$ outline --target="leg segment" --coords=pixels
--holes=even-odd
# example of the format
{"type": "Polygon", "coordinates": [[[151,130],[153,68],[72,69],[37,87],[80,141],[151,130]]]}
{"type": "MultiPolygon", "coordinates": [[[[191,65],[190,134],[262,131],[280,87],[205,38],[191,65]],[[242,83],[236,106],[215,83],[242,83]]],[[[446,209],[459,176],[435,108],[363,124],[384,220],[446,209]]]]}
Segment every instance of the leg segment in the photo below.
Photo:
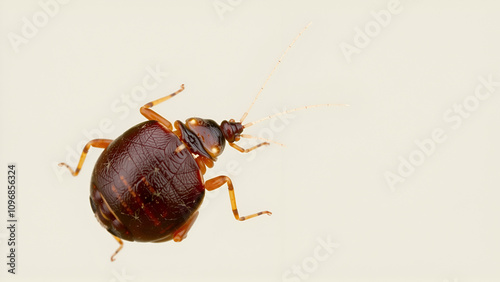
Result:
{"type": "Polygon", "coordinates": [[[230,199],[232,209],[234,216],[236,220],[243,221],[260,215],[265,214],[271,215],[271,212],[267,211],[263,211],[246,216],[241,216],[240,218],[237,208],[235,197],[234,190],[231,179],[229,177],[225,176],[220,176],[210,179],[205,182],[205,186],[206,190],[211,191],[216,189],[220,187],[224,184],[227,183],[230,199]]]}
{"type": "Polygon", "coordinates": [[[149,120],[154,120],[158,121],[164,125],[171,130],[173,130],[172,124],[166,119],[151,109],[150,108],[163,102],[173,97],[184,90],[184,84],[182,84],[179,90],[171,94],[161,98],[153,101],[146,104],[142,107],[140,109],[141,114],[147,118],[149,120]]]}
{"type": "Polygon", "coordinates": [[[120,246],[118,248],[111,257],[111,261],[115,261],[115,257],[118,253],[123,247],[123,241],[119,238],[115,236],[113,236],[119,244],[120,246]]]}
{"type": "Polygon", "coordinates": [[[264,143],[260,143],[250,148],[246,149],[243,148],[239,146],[234,143],[229,143],[230,146],[243,153],[247,153],[257,148],[265,145],[269,145],[269,143],[267,142],[262,142],[264,143]]]}
{"type": "Polygon", "coordinates": [[[199,214],[199,211],[197,211],[188,219],[189,220],[177,230],[174,232],[173,236],[173,240],[176,242],[180,242],[186,238],[188,232],[192,226],[199,214]]]}
{"type": "Polygon", "coordinates": [[[102,148],[104,149],[114,140],[108,139],[95,139],[90,141],[89,141],[84,148],[82,153],[78,164],[75,170],[71,169],[66,163],[59,163],[59,166],[64,166],[69,169],[73,176],[77,176],[82,167],[88,151],[90,147],[102,148]]]}

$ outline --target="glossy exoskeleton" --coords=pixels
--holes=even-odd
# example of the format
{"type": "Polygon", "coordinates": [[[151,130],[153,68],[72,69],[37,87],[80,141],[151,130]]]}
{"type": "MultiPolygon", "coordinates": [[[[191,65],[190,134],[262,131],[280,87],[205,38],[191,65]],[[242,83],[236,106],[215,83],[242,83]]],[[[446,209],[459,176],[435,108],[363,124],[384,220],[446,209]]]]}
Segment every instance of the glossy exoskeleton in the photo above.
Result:
{"type": "MultiPolygon", "coordinates": [[[[131,128],[114,140],[106,139],[97,139],[89,141],[84,148],[75,171],[63,162],[58,165],[68,168],[74,176],[79,174],[90,146],[105,149],[98,159],[93,171],[90,188],[90,202],[92,209],[101,225],[113,235],[120,245],[111,258],[112,261],[123,246],[122,240],[145,242],[162,242],[170,240],[179,242],[184,239],[198,215],[198,210],[204,198],[205,190],[210,191],[227,184],[232,210],[235,218],[241,221],[265,214],[272,214],[267,210],[244,216],[239,216],[232,181],[228,176],[220,176],[204,181],[203,177],[207,168],[211,168],[219,155],[223,152],[226,143],[241,152],[249,152],[263,145],[270,145],[266,141],[247,149],[242,148],[234,143],[242,137],[252,137],[241,133],[245,128],[273,116],[243,125],[242,122],[246,117],[253,103],[238,122],[234,120],[224,121],[219,125],[211,119],[189,118],[185,122],[177,121],[172,123],[150,108],[173,97],[185,89],[183,84],[179,90],[169,95],[144,105],[139,111],[149,120],[131,128]]],[[[255,98],[254,103],[284,55],[305,29],[304,29],[287,48],[255,98]]],[[[302,107],[284,112],[276,115],[307,108],[302,107]]]]}
{"type": "Polygon", "coordinates": [[[241,217],[237,209],[233,187],[230,177],[220,176],[204,181],[203,176],[207,167],[211,168],[224,149],[226,141],[233,147],[242,152],[247,152],[270,143],[264,142],[245,150],[232,142],[238,141],[244,128],[242,124],[233,120],[224,121],[219,125],[211,119],[190,118],[184,123],[176,120],[173,125],[150,108],[174,96],[184,90],[184,84],[178,91],[141,107],[141,113],[149,120],[131,128],[114,140],[106,139],[95,139],[88,142],[84,148],[77,167],[74,171],[64,162],[59,165],[67,167],[74,176],[78,175],[90,146],[105,149],[98,159],[93,171],[90,190],[90,204],[99,223],[110,232],[120,244],[112,259],[123,246],[122,240],[145,242],[161,242],[172,240],[179,242],[184,239],[198,215],[198,209],[204,198],[205,190],[211,191],[227,183],[234,218],[241,221],[264,214],[271,214],[268,210],[241,217]]]}

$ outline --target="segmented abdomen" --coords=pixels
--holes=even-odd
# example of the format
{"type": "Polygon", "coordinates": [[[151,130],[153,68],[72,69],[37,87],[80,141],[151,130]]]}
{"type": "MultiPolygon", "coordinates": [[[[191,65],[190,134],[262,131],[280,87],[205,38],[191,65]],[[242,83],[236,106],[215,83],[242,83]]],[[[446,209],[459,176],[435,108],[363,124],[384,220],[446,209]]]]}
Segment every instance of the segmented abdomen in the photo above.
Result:
{"type": "Polygon", "coordinates": [[[155,241],[164,241],[172,238],[172,233],[179,227],[197,210],[203,199],[204,193],[204,187],[201,173],[191,153],[182,146],[182,142],[169,130],[156,121],[147,121],[131,128],[111,143],[102,153],[95,166],[91,183],[91,205],[98,219],[110,233],[125,240],[150,242],[155,241]]]}

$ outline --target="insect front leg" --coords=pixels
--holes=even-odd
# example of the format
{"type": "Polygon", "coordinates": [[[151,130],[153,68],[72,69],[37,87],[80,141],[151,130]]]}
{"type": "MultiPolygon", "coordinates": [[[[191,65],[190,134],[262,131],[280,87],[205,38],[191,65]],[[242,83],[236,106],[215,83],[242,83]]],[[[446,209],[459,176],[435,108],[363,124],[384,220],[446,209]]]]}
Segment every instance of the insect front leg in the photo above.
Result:
{"type": "Polygon", "coordinates": [[[260,143],[250,148],[246,149],[243,148],[239,146],[234,143],[229,143],[229,145],[242,153],[247,153],[253,150],[265,145],[269,145],[271,143],[265,142],[261,143],[260,143]]]}
{"type": "Polygon", "coordinates": [[[64,166],[69,169],[73,176],[77,176],[82,167],[89,149],[91,147],[102,148],[104,149],[108,147],[108,145],[114,140],[108,139],[95,139],[90,141],[89,141],[84,148],[82,153],[78,164],[75,170],[71,169],[66,163],[59,163],[59,166],[64,166]]]}
{"type": "Polygon", "coordinates": [[[180,85],[180,89],[173,93],[159,99],[153,101],[146,104],[142,107],[140,109],[141,114],[149,120],[155,120],[161,123],[167,127],[168,129],[173,130],[172,124],[166,119],[151,109],[150,108],[163,102],[173,97],[184,90],[184,84],[180,85]]]}
{"type": "Polygon", "coordinates": [[[233,185],[231,179],[226,176],[220,176],[210,179],[205,182],[205,189],[209,191],[215,190],[225,184],[227,184],[230,198],[231,205],[234,216],[236,220],[242,221],[265,214],[271,215],[272,213],[269,211],[263,211],[246,216],[239,216],[237,208],[233,185]]]}

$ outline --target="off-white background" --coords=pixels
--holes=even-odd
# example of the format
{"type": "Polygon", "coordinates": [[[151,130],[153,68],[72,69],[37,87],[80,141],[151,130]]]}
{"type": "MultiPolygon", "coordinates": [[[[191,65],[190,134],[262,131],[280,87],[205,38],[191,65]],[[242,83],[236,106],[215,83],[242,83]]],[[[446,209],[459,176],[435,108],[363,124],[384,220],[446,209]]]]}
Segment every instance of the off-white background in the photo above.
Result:
{"type": "MultiPolygon", "coordinates": [[[[500,87],[477,106],[456,130],[442,116],[473,94],[481,76],[500,81],[500,6],[494,1],[401,1],[402,10],[348,63],[339,46],[342,42],[353,45],[357,27],[363,29],[374,20],[371,13],[386,9],[389,1],[200,1],[196,3],[161,1],[72,1],[59,7],[59,11],[15,52],[8,34],[22,35],[24,16],[30,21],[43,10],[37,1],[11,1],[0,1],[0,114],[1,118],[0,181],[6,182],[7,163],[14,162],[18,165],[18,276],[9,275],[5,264],[7,229],[0,228],[1,281],[366,281],[422,281],[437,282],[500,281],[500,198],[499,157],[500,87]],[[194,115],[219,120],[241,117],[287,45],[309,21],[313,23],[287,55],[246,120],[255,120],[283,109],[321,103],[350,103],[350,108],[320,108],[292,114],[284,127],[283,119],[249,128],[247,133],[267,136],[287,146],[273,145],[247,157],[228,147],[207,177],[230,171],[242,215],[267,209],[274,214],[240,223],[233,219],[226,188],[210,194],[188,238],[181,243],[144,244],[128,242],[113,264],[108,260],[118,245],[94,218],[88,200],[90,172],[101,150],[92,148],[79,177],[59,173],[55,164],[68,158],[86,138],[84,131],[95,131],[103,120],[112,124],[104,138],[115,138],[129,127],[144,120],[138,110],[141,105],[186,85],[185,92],[155,109],[170,120],[183,120],[194,115]],[[401,161],[418,151],[415,141],[430,138],[434,130],[441,128],[447,138],[401,183],[392,191],[383,175],[388,171],[396,173],[401,161]],[[112,110],[112,106],[142,83],[149,67],[169,74],[126,114],[112,110]],[[335,242],[337,247],[331,254],[321,249],[320,240],[335,242]],[[213,5],[228,5],[232,9],[220,14],[213,5]]],[[[6,189],[1,188],[0,218],[6,219],[6,189]]]]}

